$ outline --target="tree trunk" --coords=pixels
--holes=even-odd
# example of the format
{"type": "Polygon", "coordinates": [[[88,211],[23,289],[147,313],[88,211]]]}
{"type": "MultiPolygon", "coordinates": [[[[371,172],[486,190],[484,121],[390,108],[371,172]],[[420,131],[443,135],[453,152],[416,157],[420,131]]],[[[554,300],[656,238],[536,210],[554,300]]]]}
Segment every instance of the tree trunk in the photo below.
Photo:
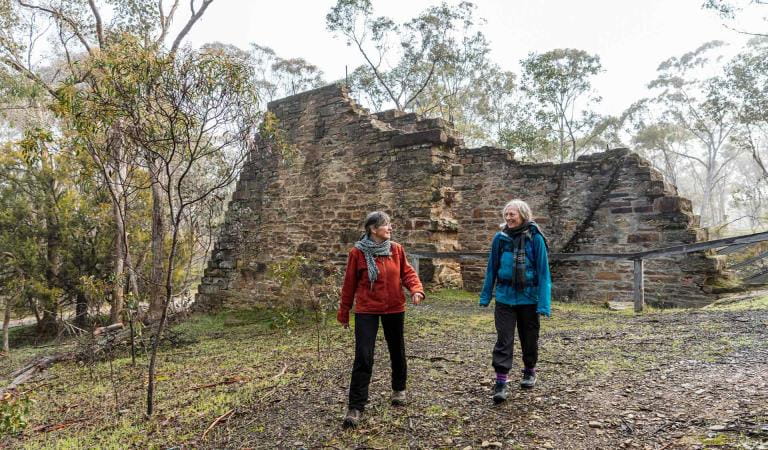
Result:
{"type": "MultiPolygon", "coordinates": [[[[50,155],[45,144],[40,144],[43,183],[45,187],[45,203],[44,207],[46,234],[46,268],[45,272],[47,288],[53,288],[60,287],[61,253],[62,240],[60,226],[57,214],[57,188],[50,155]]],[[[44,304],[43,316],[40,326],[40,332],[47,334],[57,332],[58,299],[54,291],[44,304]]]]}
{"type": "Polygon", "coordinates": [[[123,314],[124,300],[124,288],[126,280],[125,273],[127,242],[126,218],[127,210],[126,184],[128,170],[123,144],[117,136],[112,143],[116,168],[113,175],[113,211],[115,222],[116,234],[115,238],[114,273],[113,301],[111,306],[110,315],[111,323],[120,322],[123,314]]]}
{"type": "Polygon", "coordinates": [[[133,296],[137,302],[140,297],[140,293],[138,287],[136,269],[132,262],[131,253],[127,236],[124,239],[125,251],[124,249],[125,261],[125,266],[127,270],[127,275],[128,285],[133,296]]]}
{"type": "Polygon", "coordinates": [[[40,315],[38,307],[36,301],[30,296],[28,296],[27,299],[28,304],[30,308],[34,313],[36,320],[36,325],[39,329],[41,325],[42,319],[40,315]]]}
{"type": "Polygon", "coordinates": [[[76,326],[84,330],[87,326],[88,312],[88,304],[87,299],[85,295],[82,291],[78,289],[76,296],[75,323],[76,326]]]}
{"type": "MultiPolygon", "coordinates": [[[[124,246],[125,229],[123,221],[122,206],[122,200],[113,203],[113,211],[116,227],[114,253],[114,267],[113,272],[114,276],[114,280],[112,296],[112,302],[110,310],[110,323],[114,323],[119,322],[122,314],[124,299],[124,246]]],[[[122,195],[117,198],[122,199],[122,195]]]]}
{"type": "Polygon", "coordinates": [[[164,244],[166,233],[164,215],[162,186],[159,179],[160,168],[156,166],[155,162],[150,162],[150,167],[152,182],[152,244],[151,248],[152,256],[152,261],[149,291],[149,312],[151,319],[158,319],[162,313],[163,305],[162,285],[164,269],[164,261],[165,257],[164,248],[164,244]]]}
{"type": "Polygon", "coordinates": [[[181,209],[178,213],[178,217],[174,218],[172,232],[172,241],[168,258],[167,270],[165,278],[165,297],[162,310],[161,315],[156,334],[152,342],[148,375],[147,402],[147,416],[151,417],[153,411],[154,381],[156,369],[156,357],[161,336],[167,317],[168,308],[173,297],[173,273],[175,253],[176,252],[179,227],[179,220],[182,214],[181,209]]]}
{"type": "Polygon", "coordinates": [[[9,345],[9,330],[11,315],[11,302],[10,297],[6,297],[5,302],[5,308],[3,322],[3,330],[2,328],[3,336],[3,352],[8,356],[10,352],[9,345]]]}

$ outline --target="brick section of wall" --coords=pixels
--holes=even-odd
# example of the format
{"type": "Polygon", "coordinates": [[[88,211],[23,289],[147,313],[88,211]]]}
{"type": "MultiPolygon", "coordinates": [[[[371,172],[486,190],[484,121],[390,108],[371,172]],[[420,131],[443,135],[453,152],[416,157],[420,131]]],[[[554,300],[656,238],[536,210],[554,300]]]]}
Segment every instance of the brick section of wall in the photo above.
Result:
{"type": "MultiPolygon", "coordinates": [[[[454,187],[459,197],[455,214],[459,219],[459,242],[465,251],[486,251],[502,220],[501,209],[510,198],[523,198],[531,206],[536,220],[548,236],[551,251],[569,253],[607,253],[639,251],[699,241],[706,237],[698,227],[698,218],[692,214],[690,201],[678,196],[675,187],[665,183],[661,174],[646,161],[624,148],[581,157],[577,162],[562,164],[523,164],[513,158],[513,152],[486,147],[477,149],[458,149],[457,157],[464,175],[454,176],[454,187]]],[[[699,306],[714,300],[709,286],[723,271],[721,260],[700,253],[645,261],[646,300],[657,305],[699,306]]],[[[558,300],[596,301],[632,300],[632,262],[596,262],[553,262],[554,295],[558,300]]],[[[464,262],[461,268],[465,287],[478,290],[483,282],[485,264],[464,262]]]]}
{"type": "MultiPolygon", "coordinates": [[[[197,302],[199,309],[233,307],[274,300],[275,285],[265,276],[270,264],[297,254],[332,262],[342,268],[346,262],[347,252],[362,233],[362,223],[367,213],[374,210],[385,210],[392,216],[396,240],[410,250],[433,251],[452,251],[457,249],[457,228],[450,209],[451,161],[454,157],[453,147],[461,143],[441,121],[421,121],[414,115],[405,115],[394,112],[372,115],[355,104],[341,85],[332,85],[270,103],[269,108],[276,116],[289,141],[298,150],[293,161],[282,162],[275,152],[269,150],[270,142],[258,142],[236,186],[220,238],[214,249],[200,286],[197,302]]],[[[433,275],[434,267],[425,263],[423,270],[433,275]]]]}
{"type": "MultiPolygon", "coordinates": [[[[266,274],[270,264],[299,253],[344,267],[348,250],[361,234],[361,223],[367,213],[380,208],[393,217],[394,238],[412,251],[485,251],[501,220],[500,209],[510,198],[524,198],[532,207],[537,220],[549,236],[552,251],[585,252],[625,252],[691,242],[701,238],[689,201],[680,197],[647,162],[623,149],[583,157],[571,164],[521,164],[508,150],[489,148],[467,149],[445,121],[392,111],[373,114],[355,104],[342,85],[332,85],[269,103],[296,154],[286,162],[265,141],[258,140],[233,194],[219,239],[213,251],[198,291],[197,309],[205,310],[277,301],[274,285],[266,274]]],[[[701,305],[714,299],[707,286],[721,271],[717,260],[698,254],[646,263],[647,300],[658,304],[701,305]]],[[[631,263],[559,263],[555,268],[556,298],[595,301],[631,298],[631,263]]],[[[477,289],[483,278],[484,264],[438,260],[420,265],[423,279],[477,289]]]]}

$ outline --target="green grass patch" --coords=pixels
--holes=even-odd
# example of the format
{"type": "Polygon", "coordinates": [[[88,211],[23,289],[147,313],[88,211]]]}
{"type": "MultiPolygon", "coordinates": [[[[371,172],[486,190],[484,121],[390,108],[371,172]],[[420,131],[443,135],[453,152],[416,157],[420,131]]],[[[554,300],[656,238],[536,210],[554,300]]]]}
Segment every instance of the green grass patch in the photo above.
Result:
{"type": "Polygon", "coordinates": [[[716,303],[705,308],[706,310],[721,311],[734,311],[757,310],[764,310],[768,309],[768,296],[751,298],[736,302],[720,304],[716,303]]]}
{"type": "Polygon", "coordinates": [[[476,305],[479,300],[479,294],[463,290],[455,289],[439,289],[437,290],[427,292],[427,298],[425,301],[443,304],[468,305],[476,305]]]}
{"type": "MultiPolygon", "coordinates": [[[[217,417],[234,408],[249,404],[271,389],[293,382],[302,376],[301,372],[285,372],[283,362],[285,353],[305,361],[319,360],[317,352],[316,326],[313,313],[260,309],[249,311],[227,311],[212,315],[198,315],[175,327],[171,331],[185,337],[181,346],[174,347],[165,345],[158,354],[156,413],[150,421],[144,420],[147,358],[145,353],[140,353],[136,367],[132,367],[130,357],[120,353],[112,362],[115,378],[110,377],[109,363],[101,362],[89,367],[78,363],[59,363],[48,371],[49,381],[32,390],[30,397],[33,403],[29,415],[29,425],[24,434],[15,438],[0,436],[0,446],[35,448],[91,448],[164,447],[172,443],[182,443],[199,438],[207,426],[217,417]],[[35,432],[35,428],[69,423],[59,431],[35,432]],[[290,314],[291,322],[286,322],[282,314],[290,314]]],[[[336,352],[340,346],[351,347],[352,334],[332,325],[329,320],[321,329],[321,350],[326,354],[336,352]]]]}
{"type": "MultiPolygon", "coordinates": [[[[348,380],[353,351],[354,332],[340,328],[332,311],[319,324],[314,313],[287,309],[258,309],[193,316],[171,330],[181,337],[176,344],[163,344],[158,361],[156,412],[151,420],[144,419],[147,355],[140,350],[135,368],[124,350],[113,359],[114,380],[105,361],[90,366],[74,362],[58,364],[49,370],[44,379],[29,385],[32,404],[28,417],[29,425],[23,435],[0,437],[0,448],[155,448],[204,446],[199,437],[214,420],[232,409],[255,415],[238,417],[241,432],[274,447],[276,419],[258,416],[259,411],[284,408],[285,392],[298,393],[315,402],[318,393],[329,393],[326,412],[338,410],[339,418],[344,407],[344,385],[348,380]],[[45,432],[33,430],[68,423],[61,430],[45,432]]],[[[645,371],[677,359],[715,361],[750,348],[763,346],[758,334],[740,334],[729,325],[726,315],[697,310],[654,310],[637,316],[631,311],[612,311],[601,306],[554,302],[552,318],[542,318],[541,351],[542,383],[577,384],[615,377],[621,373],[645,371]]],[[[413,360],[409,361],[412,389],[424,389],[418,383],[440,381],[463,395],[461,389],[479,392],[477,385],[487,372],[490,353],[495,337],[493,307],[479,308],[476,295],[465,291],[439,290],[431,293],[423,306],[409,307],[406,317],[406,338],[413,360]]],[[[442,437],[467,435],[477,422],[461,403],[429,402],[417,411],[392,408],[379,397],[366,411],[364,431],[337,431],[324,436],[322,443],[342,448],[363,446],[387,448],[409,446],[409,430],[425,426],[440,431],[442,437]]],[[[381,329],[376,351],[382,355],[374,369],[378,382],[371,392],[389,391],[386,349],[381,329]]],[[[279,445],[290,445],[296,440],[314,445],[322,431],[297,421],[289,431],[291,439],[279,445]]],[[[51,354],[52,348],[37,349],[19,348],[18,354],[33,350],[51,354]]],[[[519,348],[516,343],[515,364],[519,364],[519,348]]],[[[702,442],[703,446],[728,445],[702,442]]],[[[327,426],[339,425],[330,418],[327,426]]]]}
{"type": "Polygon", "coordinates": [[[725,434],[720,433],[712,437],[706,437],[701,439],[700,443],[706,447],[720,447],[730,445],[733,441],[725,434]]]}

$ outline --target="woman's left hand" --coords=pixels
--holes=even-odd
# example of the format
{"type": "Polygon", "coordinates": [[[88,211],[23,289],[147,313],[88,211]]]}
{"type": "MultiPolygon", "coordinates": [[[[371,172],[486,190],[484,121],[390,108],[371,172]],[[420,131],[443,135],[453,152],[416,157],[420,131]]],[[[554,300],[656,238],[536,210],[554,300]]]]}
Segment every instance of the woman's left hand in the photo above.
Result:
{"type": "Polygon", "coordinates": [[[412,300],[414,304],[414,305],[418,305],[424,298],[424,294],[420,293],[414,293],[412,296],[412,300]]]}

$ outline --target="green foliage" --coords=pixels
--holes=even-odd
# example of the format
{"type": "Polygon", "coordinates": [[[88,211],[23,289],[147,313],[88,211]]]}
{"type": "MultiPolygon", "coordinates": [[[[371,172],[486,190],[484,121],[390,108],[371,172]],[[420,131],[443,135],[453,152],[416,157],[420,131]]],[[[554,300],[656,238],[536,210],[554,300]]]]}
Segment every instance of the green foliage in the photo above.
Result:
{"type": "Polygon", "coordinates": [[[279,120],[274,113],[269,111],[264,114],[261,122],[259,126],[259,136],[266,144],[266,148],[259,148],[260,151],[272,152],[281,156],[282,161],[287,164],[292,164],[298,156],[298,149],[295,145],[290,143],[284,130],[280,128],[279,120]]]}
{"type": "MultiPolygon", "coordinates": [[[[16,305],[33,305],[48,312],[54,320],[62,300],[77,296],[77,279],[85,272],[95,277],[100,274],[93,266],[104,262],[101,245],[110,237],[97,232],[104,226],[103,216],[99,216],[101,196],[94,194],[91,168],[75,154],[67,137],[59,135],[54,129],[41,126],[39,122],[29,122],[19,140],[5,145],[0,156],[0,250],[11,257],[13,270],[4,277],[3,285],[15,282],[16,305]]],[[[54,326],[55,322],[49,321],[45,326],[54,326]]]]}
{"type": "Polygon", "coordinates": [[[271,264],[267,274],[279,284],[282,295],[293,301],[296,308],[306,308],[323,315],[328,311],[334,308],[338,299],[339,291],[340,271],[334,266],[299,255],[271,264]]]}
{"type": "MultiPolygon", "coordinates": [[[[335,309],[340,294],[339,290],[341,274],[337,267],[298,255],[273,264],[269,268],[269,275],[279,284],[281,297],[292,302],[295,309],[307,308],[311,311],[314,319],[316,332],[317,350],[319,355],[323,331],[326,324],[327,313],[335,309]]],[[[290,334],[290,328],[294,320],[294,313],[280,309],[272,324],[275,328],[286,329],[290,334]]]]}
{"type": "Polygon", "coordinates": [[[9,434],[16,434],[21,432],[28,426],[28,418],[32,401],[27,395],[19,394],[11,392],[6,392],[0,400],[0,437],[9,434]]]}
{"type": "Polygon", "coordinates": [[[605,124],[598,115],[590,109],[602,100],[592,90],[592,78],[603,71],[599,56],[590,54],[582,50],[565,48],[552,50],[541,54],[532,53],[521,62],[523,74],[522,89],[539,105],[531,119],[535,126],[510,135],[517,142],[521,142],[526,150],[541,147],[543,151],[550,151],[554,154],[544,153],[544,158],[555,158],[562,162],[569,160],[575,160],[578,155],[591,147],[596,139],[605,129],[605,124]],[[550,144],[544,145],[547,140],[550,144]]]}
{"type": "Polygon", "coordinates": [[[649,85],[657,94],[652,103],[660,111],[658,120],[679,128],[693,145],[688,151],[676,153],[694,167],[694,175],[700,185],[699,215],[703,226],[712,226],[724,223],[726,214],[725,209],[718,195],[729,169],[741,150],[728,144],[736,129],[739,106],[736,101],[727,91],[727,79],[716,70],[716,62],[723,57],[719,52],[726,43],[719,41],[712,41],[701,45],[696,49],[679,56],[670,58],[660,64],[657,76],[649,85]]]}
{"type": "Polygon", "coordinates": [[[348,45],[356,47],[366,62],[352,71],[349,77],[349,84],[353,92],[375,110],[382,110],[388,103],[400,110],[411,111],[430,117],[439,117],[455,124],[456,128],[470,144],[498,142],[498,124],[504,121],[509,112],[508,106],[515,93],[514,76],[509,72],[505,72],[489,60],[490,46],[482,30],[485,20],[475,17],[476,6],[468,1],[452,5],[444,2],[427,8],[411,19],[398,24],[388,17],[375,16],[371,2],[366,0],[339,0],[326,17],[327,29],[345,40],[348,45]]]}
{"type": "Polygon", "coordinates": [[[748,124],[768,124],[768,37],[756,37],[749,41],[746,51],[739,54],[729,62],[725,69],[727,92],[739,100],[741,108],[739,112],[739,119],[748,124]]]}

